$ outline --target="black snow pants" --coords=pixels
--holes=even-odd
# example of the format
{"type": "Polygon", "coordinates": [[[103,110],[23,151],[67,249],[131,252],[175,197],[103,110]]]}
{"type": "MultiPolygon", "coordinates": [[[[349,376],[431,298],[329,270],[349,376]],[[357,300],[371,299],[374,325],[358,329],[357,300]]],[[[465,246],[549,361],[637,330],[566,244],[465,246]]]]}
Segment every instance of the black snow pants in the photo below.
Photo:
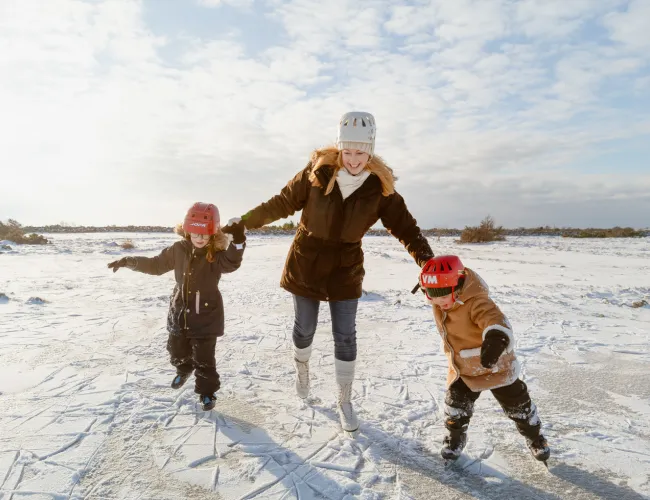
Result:
{"type": "MultiPolygon", "coordinates": [[[[541,422],[538,416],[535,404],[531,401],[526,383],[519,379],[510,385],[490,390],[501,406],[504,412],[515,424],[520,434],[528,438],[533,439],[539,435],[541,428],[541,422]]],[[[474,404],[482,392],[473,392],[460,378],[448,388],[445,399],[445,426],[451,432],[465,431],[473,414],[474,404]]]]}
{"type": "Polygon", "coordinates": [[[168,338],[167,349],[170,355],[170,362],[175,367],[178,374],[188,374],[195,371],[195,393],[202,395],[213,395],[220,387],[220,380],[216,368],[215,350],[216,348],[216,337],[200,338],[188,338],[186,335],[170,334],[168,338]]]}

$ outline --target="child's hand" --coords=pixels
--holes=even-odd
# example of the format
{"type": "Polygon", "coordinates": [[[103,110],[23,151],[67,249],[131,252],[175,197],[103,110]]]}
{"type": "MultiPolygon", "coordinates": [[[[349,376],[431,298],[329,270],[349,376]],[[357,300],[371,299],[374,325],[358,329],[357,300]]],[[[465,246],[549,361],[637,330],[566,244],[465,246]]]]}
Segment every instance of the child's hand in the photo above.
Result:
{"type": "Polygon", "coordinates": [[[128,267],[132,269],[135,267],[133,263],[129,261],[130,257],[124,257],[116,261],[111,262],[106,266],[109,268],[113,269],[114,274],[119,268],[124,267],[128,267]]]}
{"type": "Polygon", "coordinates": [[[509,340],[508,336],[500,330],[492,329],[487,332],[481,347],[480,360],[481,365],[486,368],[492,368],[497,362],[499,358],[508,346],[509,340]]]}

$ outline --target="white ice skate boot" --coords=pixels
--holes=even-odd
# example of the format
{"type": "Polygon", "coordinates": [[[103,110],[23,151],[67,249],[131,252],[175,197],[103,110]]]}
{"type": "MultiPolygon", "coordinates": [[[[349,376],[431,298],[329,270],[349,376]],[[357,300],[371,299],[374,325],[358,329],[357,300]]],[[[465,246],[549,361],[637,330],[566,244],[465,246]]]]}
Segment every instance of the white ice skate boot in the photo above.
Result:
{"type": "Polygon", "coordinates": [[[359,426],[359,422],[351,402],[352,390],[352,386],[354,378],[355,365],[356,361],[342,361],[335,358],[335,368],[336,380],[339,388],[338,405],[338,410],[342,429],[353,436],[357,433],[359,426]]]}
{"type": "Polygon", "coordinates": [[[309,366],[309,360],[311,355],[312,347],[311,345],[302,349],[295,347],[293,352],[294,358],[294,363],[296,370],[296,378],[295,382],[296,392],[299,397],[303,399],[308,397],[310,387],[309,366]]]}

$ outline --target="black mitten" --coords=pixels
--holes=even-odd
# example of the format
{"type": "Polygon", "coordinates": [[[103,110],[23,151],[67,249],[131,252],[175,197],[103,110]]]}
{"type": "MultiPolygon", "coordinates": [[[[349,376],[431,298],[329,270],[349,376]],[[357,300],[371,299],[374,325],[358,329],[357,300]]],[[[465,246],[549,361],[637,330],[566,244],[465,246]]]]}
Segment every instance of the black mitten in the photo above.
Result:
{"type": "Polygon", "coordinates": [[[245,242],[246,240],[245,232],[246,228],[243,221],[239,220],[238,222],[232,222],[222,228],[222,232],[232,234],[233,238],[233,243],[240,244],[245,242]]]}
{"type": "Polygon", "coordinates": [[[112,268],[114,273],[121,267],[128,267],[131,269],[135,269],[136,265],[135,259],[131,257],[124,257],[116,261],[110,262],[106,267],[112,268]]]}
{"type": "Polygon", "coordinates": [[[231,234],[233,235],[233,243],[240,244],[246,242],[245,230],[246,230],[245,226],[243,222],[239,222],[233,226],[233,230],[231,234]]]}
{"type": "Polygon", "coordinates": [[[503,331],[492,329],[487,332],[481,347],[480,360],[481,365],[486,368],[492,368],[497,362],[499,358],[509,345],[509,338],[503,331]]]}

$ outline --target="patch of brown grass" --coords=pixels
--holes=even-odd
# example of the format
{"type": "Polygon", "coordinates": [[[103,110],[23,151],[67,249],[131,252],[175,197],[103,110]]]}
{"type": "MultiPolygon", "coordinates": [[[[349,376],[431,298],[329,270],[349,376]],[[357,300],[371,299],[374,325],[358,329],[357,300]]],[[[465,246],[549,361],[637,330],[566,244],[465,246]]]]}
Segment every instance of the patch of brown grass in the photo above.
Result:
{"type": "Polygon", "coordinates": [[[472,227],[468,226],[462,231],[459,242],[462,243],[478,243],[496,241],[505,241],[504,230],[502,226],[496,226],[493,218],[489,215],[481,221],[479,226],[472,227]]]}
{"type": "Polygon", "coordinates": [[[10,219],[7,224],[0,222],[0,240],[8,240],[18,244],[47,244],[48,240],[44,236],[33,233],[28,235],[25,235],[21,225],[14,220],[10,219]]]}

